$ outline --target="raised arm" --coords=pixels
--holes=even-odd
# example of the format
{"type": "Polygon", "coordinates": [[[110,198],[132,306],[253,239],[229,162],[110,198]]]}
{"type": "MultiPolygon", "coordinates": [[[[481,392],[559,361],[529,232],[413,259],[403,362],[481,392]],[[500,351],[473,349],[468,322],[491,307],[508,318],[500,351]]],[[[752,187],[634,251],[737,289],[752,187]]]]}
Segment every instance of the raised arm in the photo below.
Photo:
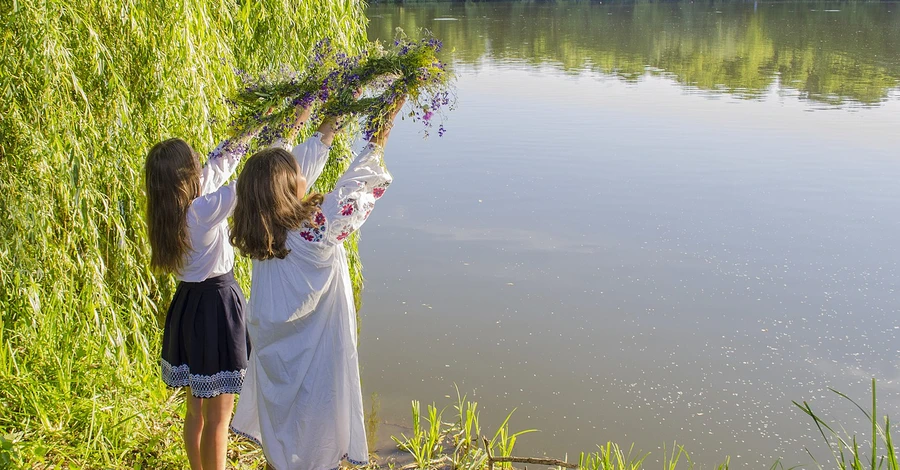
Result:
{"type": "Polygon", "coordinates": [[[300,131],[309,119],[311,114],[311,105],[298,105],[295,109],[293,121],[282,138],[286,142],[290,145],[295,141],[300,131]]]}
{"type": "Polygon", "coordinates": [[[239,164],[241,159],[247,152],[249,143],[258,133],[261,128],[254,128],[234,137],[224,140],[212,151],[208,154],[208,158],[201,171],[200,179],[201,195],[212,193],[222,186],[233,174],[239,164]]]}
{"type": "MultiPolygon", "coordinates": [[[[392,181],[392,177],[385,168],[383,162],[384,147],[390,132],[390,125],[374,134],[367,146],[354,160],[338,181],[334,190],[326,195],[322,209],[326,225],[322,242],[329,244],[340,243],[353,232],[359,229],[368,217],[377,200],[381,198],[392,181]]],[[[403,104],[404,99],[400,98],[391,110],[391,119],[387,122],[392,123],[403,104]]]]}
{"type": "MultiPolygon", "coordinates": [[[[333,115],[327,115],[323,120],[315,133],[307,140],[295,146],[293,144],[299,132],[309,119],[311,114],[311,107],[307,105],[301,105],[296,108],[293,122],[282,137],[276,140],[272,145],[283,148],[291,153],[298,163],[307,183],[307,188],[312,188],[325,166],[331,145],[335,136],[343,128],[340,124],[341,117],[333,115]]],[[[358,97],[361,91],[357,91],[353,96],[358,97]]]]}
{"type": "Polygon", "coordinates": [[[309,119],[311,114],[311,106],[298,106],[295,110],[294,120],[283,136],[277,139],[272,143],[272,147],[280,147],[292,154],[300,167],[302,173],[307,181],[307,187],[311,188],[323,170],[329,153],[331,140],[333,140],[333,133],[326,143],[324,136],[321,131],[327,125],[327,119],[320,127],[320,131],[315,133],[305,141],[295,146],[293,143],[299,132],[309,119]]]}
{"type": "Polygon", "coordinates": [[[337,116],[326,116],[320,125],[317,131],[321,136],[321,140],[325,145],[330,146],[333,142],[335,136],[342,128],[340,120],[337,116]]]}
{"type": "Polygon", "coordinates": [[[326,195],[321,207],[322,220],[314,234],[306,233],[315,228],[303,227],[299,235],[309,241],[321,241],[326,244],[331,245],[340,243],[352,233],[361,227],[374,207],[376,201],[380,198],[391,183],[392,177],[383,166],[383,148],[371,142],[354,160],[339,180],[334,190],[326,195]],[[320,239],[319,234],[325,235],[320,239]]]}
{"type": "MultiPolygon", "coordinates": [[[[336,134],[342,130],[343,126],[343,121],[347,117],[328,113],[328,107],[326,104],[326,117],[320,125],[318,131],[321,135],[322,142],[329,146],[331,145],[336,134]]],[[[353,91],[352,95],[354,99],[358,99],[362,94],[363,90],[360,88],[353,91]]]]}
{"type": "Polygon", "coordinates": [[[400,110],[405,103],[406,97],[405,95],[400,97],[393,103],[389,113],[390,113],[390,117],[385,126],[372,135],[370,142],[384,148],[386,144],[395,119],[400,110]]]}
{"type": "Polygon", "coordinates": [[[340,130],[337,121],[337,117],[327,117],[321,124],[316,132],[307,140],[291,149],[291,153],[296,159],[307,182],[307,188],[311,189],[324,169],[335,134],[340,130]]]}

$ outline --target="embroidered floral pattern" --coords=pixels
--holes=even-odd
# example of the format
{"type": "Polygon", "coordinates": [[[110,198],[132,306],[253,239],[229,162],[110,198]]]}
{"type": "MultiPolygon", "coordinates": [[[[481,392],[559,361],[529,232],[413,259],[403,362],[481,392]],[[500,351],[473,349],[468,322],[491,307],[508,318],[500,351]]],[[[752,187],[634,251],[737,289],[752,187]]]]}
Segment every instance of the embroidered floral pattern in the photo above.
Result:
{"type": "Polygon", "coordinates": [[[231,371],[220,371],[212,375],[191,374],[188,364],[173,366],[162,358],[161,365],[162,378],[166,385],[173,388],[190,387],[192,395],[199,398],[211,398],[224,393],[239,394],[242,387],[246,369],[231,371]]]}
{"type": "MultiPolygon", "coordinates": [[[[349,455],[350,454],[346,453],[338,460],[343,461],[341,460],[346,460],[353,465],[359,466],[366,465],[370,462],[366,461],[359,461],[352,459],[349,458],[349,455]]],[[[330,470],[338,470],[340,467],[340,463],[335,467],[330,470]]]]}
{"type": "Polygon", "coordinates": [[[380,147],[370,145],[357,158],[337,184],[336,189],[327,195],[323,204],[324,211],[322,215],[317,214],[310,223],[302,226],[300,234],[303,239],[310,242],[322,242],[328,245],[341,244],[363,224],[373,209],[377,200],[381,198],[391,182],[391,177],[381,165],[380,147]],[[323,222],[328,222],[327,230],[323,222]]]}
{"type": "Polygon", "coordinates": [[[309,222],[304,222],[302,226],[299,235],[305,240],[311,242],[318,242],[322,241],[325,235],[327,227],[326,224],[326,219],[323,213],[320,210],[314,217],[315,226],[309,222]]]}
{"type": "Polygon", "coordinates": [[[322,241],[325,233],[325,225],[318,227],[311,227],[301,231],[300,234],[301,237],[310,242],[317,242],[322,241]]]}
{"type": "Polygon", "coordinates": [[[261,441],[255,437],[249,434],[239,430],[233,426],[229,426],[229,429],[236,434],[244,438],[248,439],[257,445],[262,447],[261,441]]]}
{"type": "MultiPolygon", "coordinates": [[[[255,437],[234,427],[235,426],[229,426],[230,431],[240,436],[249,440],[255,444],[262,447],[261,441],[255,437]]],[[[361,466],[369,464],[369,460],[356,460],[349,458],[349,453],[345,453],[337,460],[341,461],[345,460],[350,463],[357,466],[361,466]]],[[[337,470],[340,468],[340,464],[339,464],[330,470],[337,470]]]]}

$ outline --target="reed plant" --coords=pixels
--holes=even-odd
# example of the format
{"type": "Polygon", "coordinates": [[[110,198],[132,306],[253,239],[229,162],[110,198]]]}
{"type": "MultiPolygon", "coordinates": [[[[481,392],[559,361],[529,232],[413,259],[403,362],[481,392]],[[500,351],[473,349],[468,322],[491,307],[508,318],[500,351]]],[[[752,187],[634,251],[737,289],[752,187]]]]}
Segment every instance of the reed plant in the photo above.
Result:
{"type": "MultiPolygon", "coordinates": [[[[842,433],[837,431],[821,417],[815,413],[810,405],[805,401],[801,403],[793,402],[801,411],[812,419],[817,429],[831,452],[833,461],[833,468],[859,470],[867,469],[872,470],[900,470],[898,459],[891,432],[891,423],[888,415],[879,420],[877,413],[877,403],[876,382],[873,377],[871,385],[871,410],[866,410],[849,396],[834,389],[830,388],[832,392],[854,405],[866,417],[866,423],[871,424],[871,433],[868,440],[868,446],[860,443],[855,434],[842,433]],[[864,454],[868,449],[868,455],[864,454]]],[[[812,453],[807,450],[818,468],[822,469],[826,467],[818,461],[812,453]]]]}
{"type": "Polygon", "coordinates": [[[442,443],[444,439],[442,416],[443,411],[438,411],[434,404],[427,405],[428,418],[426,418],[428,425],[422,426],[421,411],[419,402],[414,400],[412,404],[412,434],[408,437],[402,433],[400,439],[392,435],[392,438],[400,449],[409,453],[413,458],[417,468],[424,469],[431,468],[435,459],[440,455],[443,450],[442,443]]]}
{"type": "MultiPolygon", "coordinates": [[[[439,424],[441,416],[434,404],[429,405],[429,427],[421,426],[418,402],[413,401],[413,437],[394,438],[400,449],[412,454],[414,462],[402,468],[406,470],[448,468],[454,470],[491,470],[495,468],[512,468],[512,461],[538,466],[586,470],[640,470],[648,467],[646,462],[652,453],[636,451],[633,443],[626,451],[615,442],[608,442],[591,452],[581,452],[577,464],[561,460],[539,457],[513,457],[512,452],[519,436],[536,431],[532,429],[510,432],[509,423],[512,413],[508,414],[490,440],[481,436],[482,428],[479,417],[478,404],[470,401],[456,388],[456,402],[452,405],[457,414],[454,422],[439,424]],[[441,453],[446,442],[450,451],[441,453]],[[479,438],[485,447],[479,447],[479,438]]],[[[832,468],[843,470],[900,470],[891,430],[889,417],[878,418],[876,384],[873,378],[871,410],[865,409],[844,393],[831,389],[837,395],[853,404],[866,417],[866,423],[871,425],[871,434],[867,442],[861,443],[856,435],[837,432],[836,425],[829,424],[815,412],[807,402],[793,402],[804,414],[810,417],[831,451],[833,460],[831,465],[820,463],[811,451],[807,450],[815,466],[821,470],[832,468]]],[[[664,444],[660,461],[665,470],[692,469],[696,466],[684,446],[674,443],[670,447],[664,444]]],[[[721,470],[729,469],[732,461],[727,456],[714,468],[721,470]]],[[[777,459],[769,468],[773,470],[785,470],[784,463],[777,459]]],[[[796,465],[786,469],[793,470],[804,466],[796,465]]]]}
{"type": "Polygon", "coordinates": [[[598,446],[598,451],[587,453],[581,453],[579,461],[579,467],[584,470],[637,470],[643,468],[643,462],[649,454],[634,455],[634,445],[631,446],[626,455],[616,443],[609,442],[603,446],[598,446]]]}

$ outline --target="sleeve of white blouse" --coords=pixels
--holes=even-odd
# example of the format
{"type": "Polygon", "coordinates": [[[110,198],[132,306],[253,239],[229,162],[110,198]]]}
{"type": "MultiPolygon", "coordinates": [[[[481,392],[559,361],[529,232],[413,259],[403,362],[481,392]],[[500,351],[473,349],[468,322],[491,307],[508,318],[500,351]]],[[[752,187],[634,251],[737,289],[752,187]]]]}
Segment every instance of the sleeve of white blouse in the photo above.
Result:
{"type": "Polygon", "coordinates": [[[235,185],[231,183],[223,185],[211,192],[200,196],[192,201],[192,207],[199,223],[205,226],[213,226],[218,224],[227,219],[232,213],[236,204],[236,200],[235,185]]]}
{"type": "Polygon", "coordinates": [[[341,243],[349,234],[359,229],[368,217],[376,202],[391,183],[392,177],[384,167],[382,162],[383,150],[379,145],[369,144],[354,160],[336,184],[335,189],[326,195],[321,208],[327,225],[323,242],[327,244],[341,243]]]}
{"type": "Polygon", "coordinates": [[[209,194],[215,191],[223,185],[234,173],[242,158],[246,153],[248,149],[246,145],[237,144],[229,140],[225,140],[218,145],[213,151],[209,153],[208,158],[202,169],[200,178],[201,196],[209,194]]]}
{"type": "Polygon", "coordinates": [[[291,148],[289,143],[281,138],[277,139],[272,145],[274,147],[280,147],[290,152],[299,164],[302,173],[306,179],[308,188],[312,188],[315,182],[321,174],[326,164],[329,153],[331,147],[324,144],[321,140],[323,134],[316,132],[303,142],[291,148]]]}

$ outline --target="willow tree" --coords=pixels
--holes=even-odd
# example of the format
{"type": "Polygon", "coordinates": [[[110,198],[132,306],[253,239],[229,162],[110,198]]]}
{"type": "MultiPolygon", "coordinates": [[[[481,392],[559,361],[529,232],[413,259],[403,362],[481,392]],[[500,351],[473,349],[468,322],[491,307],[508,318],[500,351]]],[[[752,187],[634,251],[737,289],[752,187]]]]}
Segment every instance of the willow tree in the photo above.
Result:
{"type": "MultiPolygon", "coordinates": [[[[142,211],[144,199],[141,170],[145,153],[155,141],[172,136],[182,137],[199,150],[210,149],[225,134],[230,112],[225,100],[240,85],[235,69],[257,74],[282,67],[302,70],[308,49],[325,36],[352,54],[365,42],[365,19],[361,3],[354,1],[135,0],[1,0],[0,9],[0,326],[0,466],[66,465],[79,468],[153,466],[164,468],[184,465],[178,433],[178,398],[158,380],[160,322],[175,281],[150,272],[142,211]]],[[[334,162],[321,180],[320,190],[327,190],[341,170],[334,162]]],[[[238,275],[246,286],[248,263],[238,263],[238,275]]],[[[345,151],[347,142],[341,142],[334,151],[345,151]]]]}

